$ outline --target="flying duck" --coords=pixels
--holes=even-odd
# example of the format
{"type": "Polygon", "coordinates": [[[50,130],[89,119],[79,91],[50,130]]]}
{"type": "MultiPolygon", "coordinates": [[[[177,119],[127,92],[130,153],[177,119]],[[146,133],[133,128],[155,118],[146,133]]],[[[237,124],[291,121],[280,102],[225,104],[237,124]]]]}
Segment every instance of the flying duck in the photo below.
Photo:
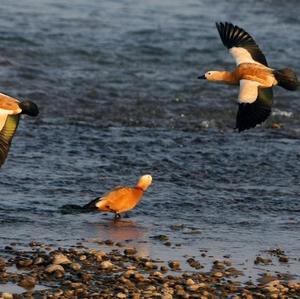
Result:
{"type": "Polygon", "coordinates": [[[115,219],[120,218],[120,213],[128,211],[134,208],[140,201],[144,193],[152,183],[152,179],[151,175],[142,175],[139,180],[135,187],[117,187],[111,191],[107,193],[102,197],[97,200],[99,200],[95,205],[99,210],[109,212],[115,213],[115,219]]]}
{"type": "Polygon", "coordinates": [[[16,99],[1,93],[0,94],[0,167],[3,165],[7,157],[11,142],[17,128],[21,114],[26,114],[32,116],[37,116],[39,112],[37,105],[30,101],[26,101],[20,102],[16,99]]]}
{"type": "Polygon", "coordinates": [[[288,68],[280,69],[273,69],[268,67],[268,64],[264,55],[252,37],[243,29],[230,23],[216,23],[217,30],[223,43],[235,60],[237,67],[232,71],[209,71],[197,78],[212,81],[222,81],[228,84],[239,85],[238,105],[238,110],[236,118],[236,128],[240,132],[247,129],[253,128],[267,119],[271,112],[273,94],[272,87],[277,85],[289,90],[296,90],[299,86],[299,82],[295,73],[292,69],[288,68]]]}

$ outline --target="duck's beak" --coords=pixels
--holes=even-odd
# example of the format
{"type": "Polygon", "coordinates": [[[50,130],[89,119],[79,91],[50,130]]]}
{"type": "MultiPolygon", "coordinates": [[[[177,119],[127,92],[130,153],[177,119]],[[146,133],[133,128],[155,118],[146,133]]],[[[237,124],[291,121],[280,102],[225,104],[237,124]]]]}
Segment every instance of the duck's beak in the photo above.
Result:
{"type": "Polygon", "coordinates": [[[205,75],[200,75],[202,76],[198,76],[198,79],[206,79],[205,75]]]}

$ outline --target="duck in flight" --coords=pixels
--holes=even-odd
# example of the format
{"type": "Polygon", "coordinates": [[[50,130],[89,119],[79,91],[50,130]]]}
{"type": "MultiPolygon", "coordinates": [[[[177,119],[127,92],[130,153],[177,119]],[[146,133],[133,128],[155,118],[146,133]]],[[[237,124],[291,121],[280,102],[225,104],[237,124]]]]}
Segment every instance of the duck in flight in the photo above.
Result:
{"type": "Polygon", "coordinates": [[[4,164],[11,144],[12,139],[17,129],[21,113],[22,114],[26,114],[30,116],[37,116],[39,112],[37,105],[30,101],[26,101],[20,102],[16,99],[1,93],[0,94],[0,168],[4,164]]]}
{"type": "Polygon", "coordinates": [[[115,219],[120,218],[120,213],[126,212],[134,208],[140,201],[144,193],[152,183],[152,179],[151,175],[142,175],[139,180],[135,187],[117,187],[111,191],[107,193],[102,197],[97,200],[95,205],[98,209],[102,211],[115,213],[115,219]]]}
{"type": "Polygon", "coordinates": [[[197,78],[212,81],[222,81],[228,84],[239,85],[239,89],[238,102],[239,106],[236,118],[236,127],[239,132],[248,129],[253,128],[267,119],[271,112],[273,94],[272,87],[277,85],[289,90],[296,90],[299,86],[299,82],[295,73],[292,69],[288,68],[280,69],[273,69],[268,67],[268,64],[264,55],[252,37],[244,30],[230,23],[216,23],[217,30],[224,45],[233,57],[237,66],[232,72],[226,71],[209,71],[197,78]]]}

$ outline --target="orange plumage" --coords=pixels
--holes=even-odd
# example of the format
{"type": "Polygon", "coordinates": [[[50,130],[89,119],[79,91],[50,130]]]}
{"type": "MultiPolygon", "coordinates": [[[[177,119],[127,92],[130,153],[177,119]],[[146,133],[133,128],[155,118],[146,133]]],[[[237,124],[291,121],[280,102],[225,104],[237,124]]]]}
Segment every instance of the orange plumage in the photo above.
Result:
{"type": "Polygon", "coordinates": [[[97,208],[102,211],[111,212],[115,213],[116,218],[121,216],[119,214],[130,210],[134,208],[140,201],[144,193],[151,184],[152,182],[152,177],[149,175],[143,175],[139,180],[135,187],[117,187],[100,198],[96,205],[97,208]]]}

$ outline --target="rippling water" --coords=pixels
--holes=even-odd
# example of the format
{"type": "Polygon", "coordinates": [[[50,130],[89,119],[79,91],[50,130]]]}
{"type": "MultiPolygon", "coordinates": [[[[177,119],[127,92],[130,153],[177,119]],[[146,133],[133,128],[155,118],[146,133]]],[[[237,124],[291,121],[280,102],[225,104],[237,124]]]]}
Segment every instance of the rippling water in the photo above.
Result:
{"type": "MultiPolygon", "coordinates": [[[[0,19],[0,90],[15,97],[33,99],[39,106],[42,114],[36,119],[24,118],[21,122],[7,161],[0,173],[1,217],[0,246],[16,241],[23,245],[33,239],[55,243],[71,244],[82,238],[91,238],[121,240],[134,239],[145,253],[168,258],[185,254],[199,256],[203,248],[217,256],[229,253],[239,261],[251,260],[262,250],[280,246],[291,257],[299,259],[300,245],[300,188],[299,184],[300,154],[300,111],[299,92],[289,92],[279,88],[275,92],[274,114],[263,126],[240,134],[233,131],[236,108],[234,100],[237,96],[237,88],[199,81],[196,76],[210,69],[234,68],[233,61],[222,45],[215,27],[214,21],[230,21],[244,28],[253,35],[273,67],[291,66],[300,74],[299,1],[286,1],[283,8],[282,1],[256,1],[254,6],[250,2],[232,1],[228,3],[213,0],[163,1],[103,1],[29,0],[23,1],[7,0],[1,2],[0,19]],[[151,172],[155,181],[138,207],[130,213],[130,217],[116,225],[111,222],[111,215],[95,214],[61,214],[60,207],[66,204],[84,204],[117,185],[134,185],[139,176],[151,172]],[[169,249],[149,237],[160,234],[168,234],[172,243],[184,244],[177,249],[169,249]],[[279,130],[270,129],[272,122],[280,122],[284,127],[279,130]],[[182,225],[176,231],[172,225],[182,225]]],[[[294,274],[300,273],[299,261],[293,260],[282,270],[294,274]]]]}

